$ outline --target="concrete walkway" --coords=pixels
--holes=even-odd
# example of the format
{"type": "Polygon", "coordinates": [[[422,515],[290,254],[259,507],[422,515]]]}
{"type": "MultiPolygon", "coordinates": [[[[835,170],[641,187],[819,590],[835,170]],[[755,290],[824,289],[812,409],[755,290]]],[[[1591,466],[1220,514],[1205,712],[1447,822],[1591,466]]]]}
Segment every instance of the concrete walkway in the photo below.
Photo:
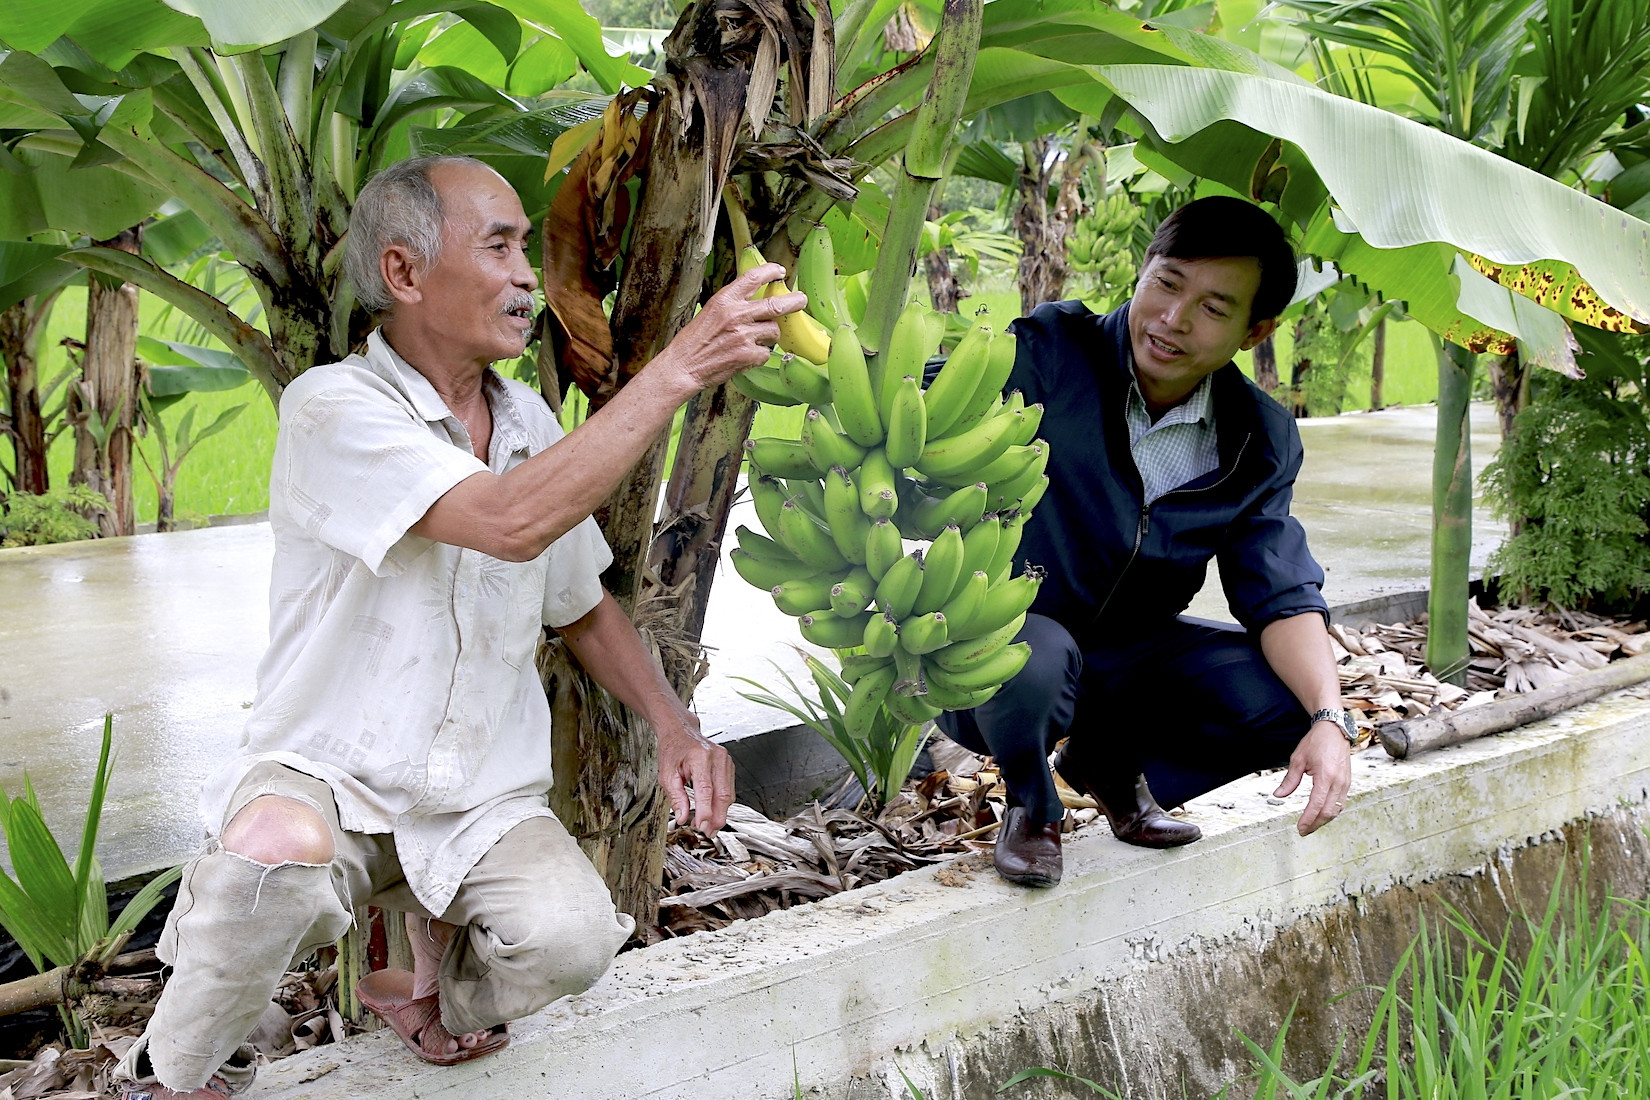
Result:
{"type": "MultiPolygon", "coordinates": [[[[200,836],[194,794],[202,777],[236,747],[254,689],[254,673],[268,634],[266,601],[271,549],[266,524],[0,551],[0,785],[16,793],[25,767],[60,838],[77,835],[105,710],[116,715],[117,762],[99,853],[112,880],[176,861],[193,850],[200,836]]],[[[1326,595],[1333,605],[1426,585],[1433,409],[1429,406],[1300,422],[1307,455],[1294,506],[1327,573],[1326,595]]],[[[716,586],[705,637],[714,664],[695,701],[707,730],[728,739],[790,724],[788,718],[740,699],[735,675],[778,684],[770,659],[800,675],[799,635],[767,598],[725,567],[716,586]]],[[[1474,568],[1479,570],[1499,539],[1501,527],[1482,510],[1475,518],[1474,568]]],[[[1475,465],[1480,469],[1496,443],[1491,409],[1474,408],[1475,465]]],[[[1210,617],[1228,617],[1214,576],[1192,610],[1210,617]]],[[[747,503],[735,511],[734,523],[757,525],[747,503]]]]}

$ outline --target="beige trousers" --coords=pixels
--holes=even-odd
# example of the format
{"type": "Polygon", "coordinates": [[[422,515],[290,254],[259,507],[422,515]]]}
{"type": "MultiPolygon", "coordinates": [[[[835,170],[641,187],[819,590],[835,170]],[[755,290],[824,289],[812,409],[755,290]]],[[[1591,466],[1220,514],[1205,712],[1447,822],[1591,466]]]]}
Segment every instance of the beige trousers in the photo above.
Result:
{"type": "MultiPolygon", "coordinates": [[[[226,824],[245,804],[265,794],[292,798],[317,810],[331,827],[337,851],[330,864],[261,864],[211,843],[188,867],[156,951],[173,970],[145,1034],[129,1051],[116,1072],[134,1081],[152,1078],[174,1091],[198,1090],[217,1072],[235,1089],[251,1082],[252,1052],[242,1047],[285,972],[317,948],[335,942],[351,925],[353,907],[369,904],[429,918],[404,881],[392,835],[347,832],[342,827],[327,783],[276,764],[262,763],[249,772],[227,807],[226,824]]],[[[443,1025],[455,1035],[489,1028],[532,1013],[558,998],[585,990],[600,977],[635,926],[631,917],[616,912],[605,883],[558,821],[543,816],[522,822],[500,839],[470,871],[441,920],[459,927],[442,960],[439,981],[443,1025]]]]}

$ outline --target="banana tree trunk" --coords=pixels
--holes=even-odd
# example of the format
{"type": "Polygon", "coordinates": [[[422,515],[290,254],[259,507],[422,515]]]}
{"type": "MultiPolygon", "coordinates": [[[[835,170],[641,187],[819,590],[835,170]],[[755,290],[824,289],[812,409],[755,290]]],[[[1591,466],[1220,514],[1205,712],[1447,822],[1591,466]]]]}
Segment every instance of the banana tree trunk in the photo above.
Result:
{"type": "MultiPolygon", "coordinates": [[[[937,247],[924,257],[924,269],[932,307],[940,313],[957,313],[960,300],[967,294],[962,290],[952,267],[948,253],[943,247],[937,247]]],[[[937,201],[929,206],[928,220],[937,222],[943,213],[937,201]]]]}
{"type": "Polygon", "coordinates": [[[1516,349],[1507,354],[1491,358],[1486,365],[1496,404],[1502,441],[1509,439],[1513,432],[1517,415],[1527,406],[1529,398],[1529,371],[1522,362],[1520,353],[1516,349]]]}
{"type": "Polygon", "coordinates": [[[1464,687],[1470,651],[1467,632],[1472,521],[1472,469],[1469,412],[1475,354],[1457,345],[1433,339],[1438,348],[1439,385],[1433,478],[1433,510],[1431,582],[1428,610],[1427,663],[1438,680],[1464,687]]]}
{"type": "MultiPolygon", "coordinates": [[[[100,535],[106,537],[135,534],[135,519],[132,486],[132,445],[139,379],[135,353],[138,328],[138,288],[129,282],[107,287],[95,274],[88,279],[86,345],[75,405],[75,461],[70,483],[86,485],[107,497],[113,511],[96,515],[100,535]]],[[[133,229],[99,245],[136,255],[139,248],[139,230],[133,229]]]]}
{"type": "Polygon", "coordinates": [[[40,495],[49,489],[46,430],[42,414],[38,374],[37,344],[56,293],[46,299],[28,298],[0,312],[0,357],[5,360],[7,392],[10,396],[10,421],[6,431],[12,442],[14,455],[14,491],[40,495]]]}
{"type": "Polygon", "coordinates": [[[1273,336],[1269,335],[1257,344],[1253,350],[1254,381],[1261,390],[1269,394],[1277,390],[1279,383],[1275,342],[1273,336]]]}
{"type": "Polygon", "coordinates": [[[1370,407],[1374,412],[1384,408],[1384,374],[1387,320],[1383,317],[1377,324],[1372,339],[1370,407]]]}
{"type": "Polygon", "coordinates": [[[1051,176],[1047,164],[1050,142],[1048,138],[1039,138],[1021,144],[1022,160],[1016,179],[1018,202],[1012,220],[1023,247],[1016,271],[1023,315],[1028,314],[1038,305],[1061,298],[1069,272],[1062,237],[1058,235],[1047,197],[1051,176]]]}

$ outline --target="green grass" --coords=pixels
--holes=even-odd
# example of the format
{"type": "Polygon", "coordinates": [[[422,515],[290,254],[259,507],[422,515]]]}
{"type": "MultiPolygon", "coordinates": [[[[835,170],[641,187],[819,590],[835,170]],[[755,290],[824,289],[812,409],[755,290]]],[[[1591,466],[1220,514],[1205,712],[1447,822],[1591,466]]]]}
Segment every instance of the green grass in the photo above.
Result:
{"type": "MultiPolygon", "coordinates": [[[[166,412],[167,425],[175,425],[191,402],[196,406],[196,425],[208,423],[223,409],[246,402],[247,408],[224,432],[200,445],[185,462],[178,478],[176,505],[178,517],[254,513],[268,507],[268,481],[277,425],[276,410],[260,387],[250,382],[237,390],[193,395],[166,412]]],[[[1423,327],[1413,322],[1389,324],[1385,396],[1388,404],[1426,403],[1436,399],[1436,370],[1430,340],[1423,327]]],[[[84,339],[85,290],[70,287],[58,303],[49,327],[50,349],[42,366],[42,377],[49,379],[70,368],[67,354],[59,342],[66,337],[84,339]]],[[[982,278],[978,290],[961,304],[965,313],[986,306],[994,323],[1004,325],[1019,315],[1018,295],[1007,277],[982,278]]],[[[753,434],[795,437],[801,425],[802,408],[761,407],[753,434]]],[[[49,460],[52,485],[66,485],[73,460],[72,433],[66,432],[57,440],[49,460]]],[[[155,519],[156,492],[140,461],[135,471],[134,492],[139,522],[155,519]]],[[[176,335],[157,323],[163,308],[156,298],[144,294],[139,307],[143,332],[176,339],[176,335]]],[[[1368,371],[1349,385],[1348,409],[1368,407],[1368,371]]],[[[1277,337],[1279,363],[1287,371],[1292,342],[1289,331],[1281,331],[1277,337]]],[[[153,438],[143,438],[137,447],[156,462],[153,438]]],[[[1237,362],[1246,373],[1252,373],[1249,353],[1240,353],[1237,362]]],[[[9,442],[0,441],[7,462],[11,459],[9,442]]]]}

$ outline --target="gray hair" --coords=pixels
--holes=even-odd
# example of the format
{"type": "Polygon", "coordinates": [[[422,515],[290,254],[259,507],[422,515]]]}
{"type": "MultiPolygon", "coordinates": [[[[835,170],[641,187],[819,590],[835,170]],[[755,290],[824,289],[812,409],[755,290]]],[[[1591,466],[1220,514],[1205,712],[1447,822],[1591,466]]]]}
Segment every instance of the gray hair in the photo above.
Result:
{"type": "Polygon", "coordinates": [[[400,161],[379,171],[361,188],[351,212],[343,269],[361,306],[373,314],[389,310],[396,302],[383,279],[380,263],[384,250],[394,243],[406,247],[422,270],[426,270],[439,259],[445,216],[440,197],[430,178],[433,169],[442,164],[468,164],[487,167],[482,161],[466,156],[425,156],[400,161]]]}

